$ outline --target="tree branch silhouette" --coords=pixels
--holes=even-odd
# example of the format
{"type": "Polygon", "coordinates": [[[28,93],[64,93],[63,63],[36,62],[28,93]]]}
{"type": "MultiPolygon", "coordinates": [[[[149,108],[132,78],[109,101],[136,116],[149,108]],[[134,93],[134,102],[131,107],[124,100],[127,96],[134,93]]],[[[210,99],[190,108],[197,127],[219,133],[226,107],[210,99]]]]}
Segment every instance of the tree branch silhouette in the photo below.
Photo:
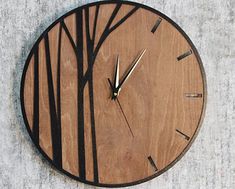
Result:
{"type": "Polygon", "coordinates": [[[78,95],[78,130],[79,172],[79,178],[86,180],[85,146],[84,129],[84,89],[86,84],[88,83],[90,111],[91,129],[92,141],[93,163],[94,181],[99,183],[98,168],[96,141],[95,118],[94,106],[93,75],[93,68],[96,58],[101,47],[110,34],[120,26],[131,16],[138,10],[138,7],[135,7],[128,13],[116,23],[112,26],[113,22],[121,8],[122,4],[118,2],[115,7],[95,47],[96,33],[98,20],[100,9],[99,5],[96,6],[95,15],[93,23],[93,29],[91,32],[90,29],[89,7],[82,9],[78,9],[76,13],[76,21],[77,41],[76,45],[71,35],[69,30],[63,20],[60,23],[65,33],[68,38],[71,45],[76,56],[78,73],[78,86],[78,95]],[[88,67],[85,73],[83,73],[83,68],[84,62],[83,53],[84,45],[83,41],[86,33],[86,43],[87,59],[88,67]],[[85,33],[83,31],[84,26],[85,28],[85,33]],[[83,16],[86,18],[83,21],[83,16]],[[82,13],[84,9],[84,14],[82,13]]]}
{"type": "MultiPolygon", "coordinates": [[[[96,48],[93,51],[93,65],[95,62],[96,56],[97,56],[100,49],[105,40],[107,39],[110,34],[122,24],[131,16],[139,9],[139,7],[135,7],[125,16],[120,20],[113,26],[110,29],[110,27],[112,23],[119,11],[121,7],[121,4],[118,3],[113,11],[113,12],[102,34],[99,40],[98,41],[96,48]]],[[[84,78],[86,82],[87,81],[90,70],[86,70],[88,71],[84,74],[84,78]]],[[[97,16],[98,18],[98,15],[97,16]]]]}

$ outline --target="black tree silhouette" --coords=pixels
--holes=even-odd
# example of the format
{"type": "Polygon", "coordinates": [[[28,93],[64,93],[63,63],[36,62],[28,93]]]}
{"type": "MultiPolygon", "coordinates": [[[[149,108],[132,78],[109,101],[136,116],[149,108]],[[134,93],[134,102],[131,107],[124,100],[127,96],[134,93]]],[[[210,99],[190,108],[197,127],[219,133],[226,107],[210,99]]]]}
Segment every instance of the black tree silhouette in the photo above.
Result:
{"type": "MultiPolygon", "coordinates": [[[[97,56],[102,45],[111,33],[126,21],[131,16],[137,11],[139,7],[135,6],[122,18],[113,25],[113,22],[121,8],[122,4],[117,2],[115,7],[95,47],[97,23],[99,15],[100,5],[95,5],[95,13],[92,35],[90,31],[89,7],[81,8],[76,9],[76,43],[73,39],[63,19],[60,22],[58,48],[57,78],[56,88],[57,92],[57,101],[55,101],[53,81],[48,34],[47,32],[44,36],[46,59],[46,64],[48,87],[51,128],[52,138],[53,162],[57,168],[62,168],[62,155],[61,132],[61,101],[60,86],[61,58],[61,42],[62,30],[65,32],[71,44],[77,60],[77,92],[78,126],[77,124],[78,132],[79,174],[79,178],[86,181],[85,152],[84,129],[84,89],[86,84],[88,84],[89,93],[90,109],[91,130],[92,142],[93,164],[94,182],[99,183],[96,141],[95,119],[94,104],[93,77],[93,68],[97,56]],[[87,58],[88,68],[84,74],[84,55],[83,53],[84,47],[87,52],[87,58]],[[86,38],[84,38],[83,28],[86,32],[86,38]],[[84,40],[86,40],[86,48],[85,46],[84,40]],[[56,104],[57,106],[57,113],[56,110],[56,104]]],[[[34,98],[33,121],[33,136],[38,146],[39,146],[39,106],[38,101],[39,101],[38,56],[38,46],[34,52],[34,57],[35,61],[34,68],[34,98]]]]}

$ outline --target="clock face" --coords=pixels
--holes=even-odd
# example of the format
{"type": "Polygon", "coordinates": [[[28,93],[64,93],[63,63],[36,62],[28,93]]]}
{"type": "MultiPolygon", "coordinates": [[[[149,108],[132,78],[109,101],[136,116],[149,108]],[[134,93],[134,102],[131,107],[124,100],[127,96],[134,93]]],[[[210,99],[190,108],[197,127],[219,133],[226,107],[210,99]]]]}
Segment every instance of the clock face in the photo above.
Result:
{"type": "Polygon", "coordinates": [[[59,170],[71,177],[85,183],[100,186],[125,186],[137,184],[151,179],[161,174],[174,165],[190,147],[200,127],[205,107],[206,89],[205,78],[200,58],[193,44],[183,31],[172,21],[162,13],[140,4],[122,1],[110,1],[93,3],[76,9],[63,16],[50,26],[41,36],[35,44],[30,53],[26,62],[22,78],[21,93],[21,99],[23,115],[28,131],[33,141],[41,153],[59,170]]]}

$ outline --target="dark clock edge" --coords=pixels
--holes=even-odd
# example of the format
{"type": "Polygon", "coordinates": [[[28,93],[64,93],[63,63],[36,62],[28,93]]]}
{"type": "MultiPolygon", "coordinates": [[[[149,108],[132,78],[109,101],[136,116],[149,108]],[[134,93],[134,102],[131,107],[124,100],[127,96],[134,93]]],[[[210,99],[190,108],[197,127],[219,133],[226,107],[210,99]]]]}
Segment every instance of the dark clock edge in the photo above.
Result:
{"type": "Polygon", "coordinates": [[[188,35],[184,32],[182,28],[167,16],[151,7],[136,2],[126,1],[122,1],[111,0],[107,1],[103,1],[95,2],[83,5],[68,12],[59,18],[50,25],[41,35],[34,44],[27,58],[24,66],[23,73],[21,79],[20,93],[21,109],[23,117],[24,122],[31,139],[38,150],[43,157],[48,160],[55,170],[59,171],[73,179],[81,182],[87,184],[100,187],[108,187],[112,188],[121,187],[126,187],[135,185],[143,183],[148,181],[159,176],[171,168],[182,158],[192,145],[196,138],[202,126],[202,124],[205,114],[207,98],[207,85],[206,76],[202,61],[196,48],[191,40],[188,35]],[[202,77],[203,81],[203,106],[197,128],[195,132],[188,143],[188,144],[179,156],[166,167],[155,174],[144,179],[128,183],[118,184],[106,184],[98,183],[80,179],[79,177],[75,176],[61,168],[58,168],[54,163],[35,141],[32,134],[27,118],[24,106],[24,86],[26,73],[29,63],[34,51],[35,51],[36,47],[44,36],[58,23],[63,19],[72,14],[77,10],[96,5],[108,4],[112,4],[114,3],[120,3],[130,5],[138,6],[139,8],[143,8],[157,14],[166,20],[174,26],[184,37],[190,45],[196,57],[199,64],[202,77]]]}

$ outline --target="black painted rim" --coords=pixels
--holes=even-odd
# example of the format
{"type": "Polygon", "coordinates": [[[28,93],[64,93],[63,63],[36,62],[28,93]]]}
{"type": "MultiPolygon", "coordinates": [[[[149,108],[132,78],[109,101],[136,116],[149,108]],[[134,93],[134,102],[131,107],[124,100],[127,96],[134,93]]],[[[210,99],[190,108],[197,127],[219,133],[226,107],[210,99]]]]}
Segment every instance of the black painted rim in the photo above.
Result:
{"type": "Polygon", "coordinates": [[[78,10],[97,5],[108,4],[115,4],[119,1],[113,0],[109,0],[107,1],[102,1],[90,3],[74,9],[65,14],[52,23],[41,35],[37,40],[33,46],[29,54],[25,63],[21,80],[20,93],[21,108],[24,121],[26,128],[31,139],[39,151],[43,156],[48,161],[52,164],[55,169],[58,170],[71,178],[86,184],[102,187],[113,187],[111,188],[120,187],[126,187],[135,185],[143,183],[148,181],[159,176],[168,170],[176,164],[184,155],[189,149],[197,136],[202,124],[205,115],[207,96],[207,86],[206,77],[202,61],[196,48],[186,33],[182,30],[180,26],[178,25],[166,15],[150,7],[136,2],[126,1],[121,1],[122,4],[131,5],[139,7],[152,12],[158,15],[163,18],[175,27],[184,37],[190,45],[198,61],[202,77],[203,83],[203,105],[200,118],[198,124],[197,128],[194,134],[191,138],[188,144],[178,157],[167,166],[163,169],[152,175],[144,179],[128,183],[118,184],[108,184],[98,183],[80,179],[79,177],[75,176],[61,168],[58,168],[53,162],[35,141],[32,134],[27,118],[25,110],[24,101],[24,90],[25,78],[29,63],[32,56],[34,50],[41,40],[46,34],[48,32],[58,23],[63,19],[72,14],[78,10]]]}

